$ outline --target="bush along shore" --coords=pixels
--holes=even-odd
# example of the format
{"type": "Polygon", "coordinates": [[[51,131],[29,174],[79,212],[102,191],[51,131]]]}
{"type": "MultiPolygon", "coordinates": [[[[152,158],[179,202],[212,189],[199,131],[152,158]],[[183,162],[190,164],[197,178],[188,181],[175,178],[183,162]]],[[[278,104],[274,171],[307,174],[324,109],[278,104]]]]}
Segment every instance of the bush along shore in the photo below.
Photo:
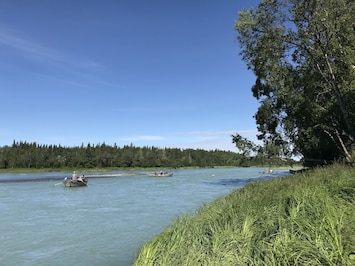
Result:
{"type": "Polygon", "coordinates": [[[337,165],[328,167],[316,169],[286,177],[250,183],[226,196],[204,206],[193,216],[184,216],[179,218],[170,226],[141,248],[133,265],[323,265],[355,265],[355,169],[337,165]]]}

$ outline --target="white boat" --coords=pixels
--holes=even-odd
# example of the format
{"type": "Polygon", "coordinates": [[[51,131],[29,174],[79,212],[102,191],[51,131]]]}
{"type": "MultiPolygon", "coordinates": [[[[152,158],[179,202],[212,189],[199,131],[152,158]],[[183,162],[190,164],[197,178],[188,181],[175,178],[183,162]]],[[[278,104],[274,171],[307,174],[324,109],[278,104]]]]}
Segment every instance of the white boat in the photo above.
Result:
{"type": "Polygon", "coordinates": [[[75,187],[86,186],[88,185],[88,181],[85,177],[85,179],[80,179],[74,180],[66,178],[65,178],[63,182],[64,186],[67,187],[75,187]]]}
{"type": "Polygon", "coordinates": [[[153,177],[169,177],[173,176],[173,173],[172,172],[168,173],[170,172],[154,172],[150,173],[147,173],[148,176],[153,177]]]}
{"type": "Polygon", "coordinates": [[[273,173],[273,169],[269,168],[267,169],[262,173],[265,174],[272,174],[273,173]]]}

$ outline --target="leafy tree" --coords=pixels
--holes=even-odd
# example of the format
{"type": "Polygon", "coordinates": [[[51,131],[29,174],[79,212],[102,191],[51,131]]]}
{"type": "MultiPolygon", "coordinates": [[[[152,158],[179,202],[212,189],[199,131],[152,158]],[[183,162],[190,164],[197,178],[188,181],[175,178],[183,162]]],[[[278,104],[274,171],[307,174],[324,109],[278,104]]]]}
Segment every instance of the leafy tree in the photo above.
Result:
{"type": "Polygon", "coordinates": [[[350,162],[355,142],[355,132],[354,128],[355,114],[355,0],[311,0],[307,1],[293,0],[264,0],[254,9],[240,11],[235,27],[239,34],[237,38],[241,47],[241,54],[243,59],[256,76],[256,81],[252,89],[253,95],[261,102],[255,117],[260,134],[259,138],[283,147],[285,154],[301,152],[306,160],[328,161],[343,158],[350,162]]]}
{"type": "Polygon", "coordinates": [[[257,150],[257,145],[255,144],[251,141],[246,138],[242,137],[240,134],[236,133],[236,135],[232,135],[232,143],[234,143],[239,151],[241,152],[244,157],[248,157],[254,152],[257,150]]]}

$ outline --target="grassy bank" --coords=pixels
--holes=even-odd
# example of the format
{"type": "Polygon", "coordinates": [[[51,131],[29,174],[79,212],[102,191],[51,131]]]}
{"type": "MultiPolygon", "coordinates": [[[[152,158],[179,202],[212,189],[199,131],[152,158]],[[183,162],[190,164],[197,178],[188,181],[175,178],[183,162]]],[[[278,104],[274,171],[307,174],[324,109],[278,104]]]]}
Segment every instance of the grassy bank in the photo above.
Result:
{"type": "Polygon", "coordinates": [[[229,195],[204,206],[193,216],[185,216],[178,219],[173,224],[142,247],[135,261],[135,265],[355,265],[355,170],[337,165],[331,167],[312,170],[305,173],[271,180],[251,183],[229,195]]]}

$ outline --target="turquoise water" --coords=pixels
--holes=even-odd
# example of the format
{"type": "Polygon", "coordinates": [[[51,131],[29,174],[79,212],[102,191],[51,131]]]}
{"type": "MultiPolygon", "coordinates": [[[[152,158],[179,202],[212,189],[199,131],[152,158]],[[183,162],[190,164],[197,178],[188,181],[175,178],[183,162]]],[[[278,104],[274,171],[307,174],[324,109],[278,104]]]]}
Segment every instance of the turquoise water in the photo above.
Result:
{"type": "MultiPolygon", "coordinates": [[[[71,176],[58,173],[22,174],[0,174],[0,265],[12,266],[27,265],[102,265],[131,265],[141,246],[172,223],[176,218],[185,214],[192,214],[206,203],[226,194],[252,180],[260,178],[262,169],[254,168],[230,168],[220,169],[175,170],[172,178],[152,178],[138,172],[132,176],[102,178],[89,178],[89,187],[65,188],[60,183],[62,177],[71,176]],[[9,179],[14,180],[21,180],[21,182],[2,182],[9,179]],[[33,180],[28,183],[24,180],[33,180]]],[[[286,172],[277,172],[272,176],[287,174],[286,172]]]]}

